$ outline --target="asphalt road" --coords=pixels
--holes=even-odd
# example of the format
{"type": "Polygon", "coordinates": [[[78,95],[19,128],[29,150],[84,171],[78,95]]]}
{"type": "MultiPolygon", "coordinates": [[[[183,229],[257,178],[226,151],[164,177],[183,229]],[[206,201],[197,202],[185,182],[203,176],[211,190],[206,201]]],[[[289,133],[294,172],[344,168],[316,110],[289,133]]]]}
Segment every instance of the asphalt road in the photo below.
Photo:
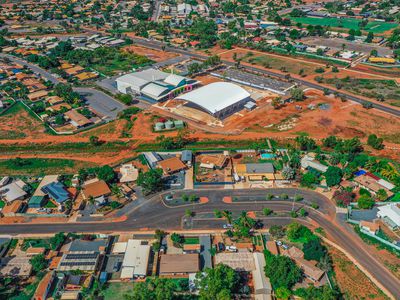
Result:
{"type": "MultiPolygon", "coordinates": [[[[365,249],[364,244],[358,236],[354,233],[349,225],[335,223],[330,216],[335,213],[335,208],[329,200],[317,192],[294,189],[279,189],[257,190],[252,190],[200,190],[195,192],[199,196],[205,196],[209,198],[209,203],[201,205],[191,205],[180,207],[166,207],[159,195],[141,202],[130,211],[126,213],[127,221],[108,223],[104,222],[94,223],[67,223],[63,224],[55,223],[50,226],[46,224],[13,224],[0,226],[0,234],[22,234],[27,233],[31,234],[65,232],[101,232],[108,233],[126,231],[136,231],[146,229],[150,230],[158,228],[166,230],[181,230],[182,220],[186,209],[192,210],[195,214],[192,230],[208,229],[222,229],[223,220],[196,220],[196,214],[213,213],[214,209],[227,210],[237,213],[243,211],[262,210],[265,206],[277,212],[290,212],[292,208],[299,209],[303,206],[309,212],[308,218],[317,223],[324,229],[327,235],[333,238],[335,242],[351,255],[391,293],[400,300],[400,288],[399,281],[374,257],[365,249]],[[284,193],[290,196],[302,195],[307,203],[316,202],[320,207],[318,211],[313,210],[302,203],[282,200],[274,201],[247,201],[243,203],[226,203],[222,201],[224,196],[238,197],[241,201],[241,196],[260,198],[265,197],[267,193],[278,195],[284,193]]],[[[264,224],[267,228],[273,224],[283,225],[290,223],[291,219],[287,217],[272,217],[264,220],[264,224]]],[[[305,221],[299,219],[300,223],[305,221]]]]}
{"type": "MultiPolygon", "coordinates": [[[[116,118],[119,112],[127,108],[127,106],[104,93],[95,89],[91,88],[86,88],[74,87],[73,90],[79,93],[87,102],[93,109],[103,116],[111,120],[116,118]]],[[[27,66],[34,72],[38,74],[43,78],[50,81],[54,84],[60,83],[59,78],[55,76],[51,73],[41,68],[34,64],[28,62],[24,60],[11,55],[0,53],[0,57],[5,57],[16,63],[27,66]]]]}
{"type": "MultiPolygon", "coordinates": [[[[162,43],[157,41],[149,40],[138,38],[133,38],[135,43],[146,47],[161,50],[164,45],[165,50],[177,53],[188,56],[194,58],[203,60],[207,59],[207,56],[192,52],[184,49],[166,46],[162,43]]],[[[376,109],[396,116],[400,116],[400,110],[382,105],[378,103],[374,102],[367,101],[363,99],[356,96],[341,92],[337,92],[339,97],[344,97],[349,100],[362,104],[366,103],[370,103],[372,107],[376,109]]],[[[252,66],[242,65],[241,67],[246,70],[248,70],[270,76],[276,77],[281,79],[285,79],[285,75],[267,70],[262,69],[252,66]]],[[[320,85],[315,83],[310,82],[300,79],[296,79],[292,78],[294,82],[307,87],[312,88],[323,91],[326,87],[320,85]]],[[[235,64],[229,61],[223,61],[223,63],[229,66],[234,66],[235,64]]],[[[332,93],[336,91],[332,89],[327,89],[332,93]]]]}

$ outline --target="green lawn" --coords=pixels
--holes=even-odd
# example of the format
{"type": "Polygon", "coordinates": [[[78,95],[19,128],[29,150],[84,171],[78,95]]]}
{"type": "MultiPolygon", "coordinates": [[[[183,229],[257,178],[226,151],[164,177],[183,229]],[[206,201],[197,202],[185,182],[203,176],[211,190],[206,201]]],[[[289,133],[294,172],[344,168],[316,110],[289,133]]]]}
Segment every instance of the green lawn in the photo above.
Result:
{"type": "Polygon", "coordinates": [[[0,208],[3,208],[6,204],[3,200],[0,200],[0,208]]]}
{"type": "Polygon", "coordinates": [[[197,237],[188,237],[184,239],[184,244],[188,244],[191,245],[195,244],[199,244],[199,238],[197,237]]]}
{"type": "MultiPolygon", "coordinates": [[[[311,25],[317,25],[335,27],[340,28],[353,29],[357,30],[362,28],[359,28],[359,24],[361,20],[350,18],[339,19],[337,18],[327,18],[329,17],[324,18],[306,17],[291,17],[290,19],[295,23],[299,23],[311,25]]],[[[390,30],[399,26],[399,24],[386,22],[370,21],[362,30],[375,33],[382,33],[386,31],[390,30]]]]}
{"type": "Polygon", "coordinates": [[[132,291],[133,287],[133,283],[109,283],[105,289],[101,292],[102,296],[104,296],[104,300],[111,300],[124,299],[124,294],[128,294],[132,291]]]}
{"type": "Polygon", "coordinates": [[[25,239],[22,245],[22,250],[25,250],[31,247],[36,248],[45,247],[43,248],[50,249],[50,243],[48,239],[25,239]]]}
{"type": "Polygon", "coordinates": [[[57,208],[57,205],[53,203],[53,202],[49,200],[44,207],[47,208],[57,208]]]}

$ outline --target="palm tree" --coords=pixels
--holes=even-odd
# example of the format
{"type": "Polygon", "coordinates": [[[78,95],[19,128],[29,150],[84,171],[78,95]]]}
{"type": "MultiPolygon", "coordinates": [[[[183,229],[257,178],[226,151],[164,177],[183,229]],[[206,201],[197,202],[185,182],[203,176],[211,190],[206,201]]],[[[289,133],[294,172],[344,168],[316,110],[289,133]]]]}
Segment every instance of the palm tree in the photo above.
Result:
{"type": "Polygon", "coordinates": [[[228,211],[229,210],[224,210],[222,213],[223,217],[226,219],[229,224],[233,223],[232,222],[232,212],[228,211]]]}

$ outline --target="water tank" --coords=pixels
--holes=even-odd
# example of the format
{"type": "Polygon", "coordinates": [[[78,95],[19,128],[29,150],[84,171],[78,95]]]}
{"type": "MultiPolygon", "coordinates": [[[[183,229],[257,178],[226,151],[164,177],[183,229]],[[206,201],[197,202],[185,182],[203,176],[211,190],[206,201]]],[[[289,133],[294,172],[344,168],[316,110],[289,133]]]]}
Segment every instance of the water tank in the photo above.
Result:
{"type": "Polygon", "coordinates": [[[170,129],[174,128],[174,122],[169,120],[166,122],[165,123],[165,127],[166,129],[170,129]]]}
{"type": "Polygon", "coordinates": [[[160,122],[159,122],[155,124],[155,130],[158,131],[163,130],[165,127],[164,123],[160,122]]]}

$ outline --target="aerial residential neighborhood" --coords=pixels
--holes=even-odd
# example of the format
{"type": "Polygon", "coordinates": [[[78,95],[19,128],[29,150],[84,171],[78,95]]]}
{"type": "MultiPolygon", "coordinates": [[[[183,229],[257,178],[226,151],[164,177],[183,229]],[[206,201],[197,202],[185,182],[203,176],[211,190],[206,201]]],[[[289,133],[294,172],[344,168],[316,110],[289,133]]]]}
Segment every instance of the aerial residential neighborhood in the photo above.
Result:
{"type": "Polygon", "coordinates": [[[149,0],[2,0],[0,4],[0,299],[21,300],[71,299],[116,300],[159,300],[302,299],[307,300],[400,299],[400,4],[397,0],[361,1],[149,0]]]}

